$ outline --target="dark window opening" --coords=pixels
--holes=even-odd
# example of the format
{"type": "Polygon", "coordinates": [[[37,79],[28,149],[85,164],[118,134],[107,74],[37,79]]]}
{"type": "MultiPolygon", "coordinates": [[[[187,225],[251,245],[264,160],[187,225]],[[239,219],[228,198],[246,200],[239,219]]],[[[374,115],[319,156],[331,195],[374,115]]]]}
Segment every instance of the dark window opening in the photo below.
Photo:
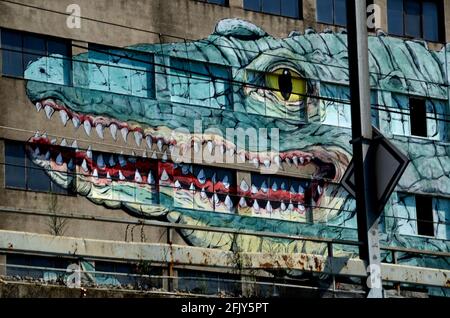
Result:
{"type": "Polygon", "coordinates": [[[427,131],[427,120],[426,105],[425,100],[410,98],[410,115],[411,135],[415,136],[426,137],[428,136],[427,131]]]}
{"type": "Polygon", "coordinates": [[[61,55],[58,57],[49,58],[45,66],[43,63],[40,74],[30,74],[32,79],[56,82],[60,84],[70,84],[71,52],[71,45],[69,41],[62,39],[53,38],[34,34],[3,29],[1,30],[2,66],[2,74],[10,76],[25,78],[25,72],[30,64],[43,57],[48,57],[54,54],[61,55]],[[53,69],[56,65],[60,66],[64,69],[63,75],[56,76],[53,69]],[[52,61],[52,65],[49,65],[48,61],[52,61]]]}
{"type": "Polygon", "coordinates": [[[439,0],[388,0],[388,29],[390,34],[418,38],[422,38],[426,40],[436,42],[443,41],[445,37],[444,30],[443,2],[439,0]]]}
{"type": "Polygon", "coordinates": [[[298,19],[302,18],[302,0],[244,0],[244,9],[254,11],[281,16],[298,19]]]}
{"type": "Polygon", "coordinates": [[[429,236],[434,236],[434,230],[432,202],[432,197],[416,195],[416,207],[417,229],[418,235],[429,236]]]}
{"type": "Polygon", "coordinates": [[[210,4],[214,4],[224,6],[228,6],[229,4],[229,0],[197,0],[195,1],[210,3],[210,4]]]}

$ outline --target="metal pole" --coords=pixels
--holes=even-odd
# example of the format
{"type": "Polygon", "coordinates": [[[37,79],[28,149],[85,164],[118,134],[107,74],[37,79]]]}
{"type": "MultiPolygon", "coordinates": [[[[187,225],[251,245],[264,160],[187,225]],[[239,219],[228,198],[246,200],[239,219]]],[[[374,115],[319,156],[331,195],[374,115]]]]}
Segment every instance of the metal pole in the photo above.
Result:
{"type": "Polygon", "coordinates": [[[369,68],[367,22],[367,9],[366,0],[347,0],[349,73],[351,101],[353,158],[355,166],[356,205],[359,241],[363,243],[359,250],[360,258],[366,261],[368,268],[368,278],[365,286],[368,298],[383,298],[381,279],[381,273],[379,237],[379,215],[376,208],[376,188],[374,183],[375,179],[373,175],[374,165],[370,164],[371,158],[369,151],[372,139],[369,68]]]}

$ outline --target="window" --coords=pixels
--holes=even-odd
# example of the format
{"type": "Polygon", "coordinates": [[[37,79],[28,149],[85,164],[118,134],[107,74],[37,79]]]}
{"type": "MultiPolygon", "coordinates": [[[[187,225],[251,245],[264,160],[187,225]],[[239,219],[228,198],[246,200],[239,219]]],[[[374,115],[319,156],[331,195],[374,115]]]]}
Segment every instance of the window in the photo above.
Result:
{"type": "Polygon", "coordinates": [[[187,104],[191,104],[220,109],[229,108],[232,104],[232,91],[230,81],[230,71],[228,67],[206,63],[176,58],[171,58],[170,67],[171,98],[173,102],[187,104]]]}
{"type": "Polygon", "coordinates": [[[71,47],[69,41],[21,32],[1,29],[1,42],[3,62],[2,73],[5,75],[21,77],[28,79],[66,85],[70,83],[71,55],[71,47]],[[32,62],[34,67],[30,67],[32,62]],[[48,57],[45,59],[41,58],[48,57]]]}
{"type": "Polygon", "coordinates": [[[89,47],[89,88],[121,94],[152,98],[154,95],[154,77],[153,56],[147,53],[121,49],[117,49],[91,44],[89,47]]]}
{"type": "Polygon", "coordinates": [[[429,41],[435,41],[433,42],[443,41],[444,36],[443,15],[443,2],[438,0],[388,0],[388,29],[390,33],[395,35],[412,37],[417,38],[422,38],[429,41]]]}
{"type": "Polygon", "coordinates": [[[426,137],[428,136],[427,131],[427,116],[425,100],[419,99],[410,98],[410,115],[411,135],[415,136],[426,137]]]}
{"type": "Polygon", "coordinates": [[[302,0],[244,0],[244,9],[249,10],[271,14],[283,16],[292,18],[301,19],[302,17],[302,0]]]}
{"type": "Polygon", "coordinates": [[[347,22],[346,0],[317,0],[317,21],[322,23],[333,24],[342,26],[346,26],[347,22]]]}
{"type": "MultiPolygon", "coordinates": [[[[245,198],[245,203],[241,200],[240,207],[251,207],[252,214],[256,216],[261,216],[269,218],[274,218],[287,219],[293,221],[307,221],[307,209],[311,206],[312,200],[312,195],[309,190],[310,188],[310,181],[296,179],[283,177],[275,177],[257,174],[252,174],[251,181],[251,185],[247,191],[244,191],[246,187],[241,181],[240,189],[241,193],[245,198]]],[[[296,162],[304,160],[303,158],[296,158],[296,162]]]]}
{"type": "Polygon", "coordinates": [[[434,227],[433,212],[432,197],[426,196],[416,195],[415,199],[416,201],[416,206],[417,228],[417,234],[425,236],[434,236],[434,227]]]}
{"type": "Polygon", "coordinates": [[[173,168],[174,188],[174,202],[175,206],[191,209],[199,210],[212,211],[223,213],[234,213],[238,200],[236,196],[236,192],[235,171],[226,169],[212,168],[198,165],[182,164],[173,168]]]}
{"type": "Polygon", "coordinates": [[[351,126],[351,117],[350,96],[350,91],[349,87],[345,86],[325,83],[321,83],[320,90],[320,96],[325,97],[330,100],[321,99],[321,107],[323,114],[323,123],[329,125],[341,127],[350,128],[351,126]]]}
{"type": "Polygon", "coordinates": [[[71,178],[72,169],[64,172],[58,171],[53,171],[49,164],[52,157],[56,161],[59,154],[69,163],[69,158],[75,158],[75,154],[70,150],[63,150],[53,146],[46,145],[28,144],[6,141],[5,144],[5,186],[11,188],[22,189],[39,192],[48,192],[62,194],[71,194],[73,189],[74,178],[71,178]],[[50,179],[47,173],[49,171],[59,174],[59,178],[61,182],[66,182],[66,187],[62,187],[50,179]],[[40,161],[40,164],[34,163],[30,157],[40,161]]]}

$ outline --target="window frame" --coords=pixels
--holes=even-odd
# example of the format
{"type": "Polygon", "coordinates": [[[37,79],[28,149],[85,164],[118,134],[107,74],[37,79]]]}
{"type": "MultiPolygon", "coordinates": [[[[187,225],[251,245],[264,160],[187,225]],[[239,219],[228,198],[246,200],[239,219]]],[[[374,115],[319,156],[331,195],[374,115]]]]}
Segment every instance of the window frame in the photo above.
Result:
{"type": "MultiPolygon", "coordinates": [[[[55,42],[60,43],[65,45],[67,49],[67,56],[65,56],[61,59],[67,61],[68,70],[68,74],[63,74],[65,83],[64,84],[56,83],[61,85],[68,86],[73,86],[73,80],[72,76],[73,72],[73,65],[72,63],[73,59],[72,44],[71,39],[52,36],[50,35],[36,33],[0,27],[0,49],[4,50],[2,39],[2,35],[4,31],[8,32],[17,33],[20,37],[21,46],[20,47],[20,51],[14,51],[15,53],[20,54],[21,58],[21,63],[22,75],[16,75],[4,73],[3,68],[4,70],[3,51],[1,56],[2,60],[0,72],[0,76],[26,80],[34,80],[25,78],[26,65],[24,65],[24,57],[27,55],[34,55],[38,56],[38,54],[24,50],[24,40],[26,36],[42,40],[44,40],[45,44],[45,54],[39,57],[50,57],[49,50],[49,42],[55,42]]],[[[8,49],[10,52],[12,51],[8,49]]]]}
{"type": "MultiPolygon", "coordinates": [[[[29,177],[30,179],[29,169],[34,169],[43,171],[45,174],[45,169],[39,167],[30,166],[29,163],[30,162],[34,164],[27,154],[25,149],[26,145],[33,145],[33,143],[22,142],[13,140],[4,140],[5,171],[4,184],[4,189],[14,190],[21,191],[39,193],[58,195],[73,197],[77,196],[76,187],[76,180],[74,179],[72,183],[70,188],[64,190],[66,191],[56,191],[54,186],[62,188],[52,180],[50,176],[46,175],[48,179],[49,185],[48,190],[39,190],[30,188],[29,177]],[[12,186],[7,184],[6,169],[12,164],[6,163],[6,150],[8,145],[17,145],[21,146],[21,150],[23,155],[24,162],[24,166],[19,166],[15,165],[13,166],[18,168],[23,169],[24,185],[23,187],[19,186],[12,186]]],[[[74,159],[75,157],[75,153],[73,149],[69,147],[63,147],[55,145],[49,145],[49,147],[62,149],[69,150],[74,152],[74,159]]],[[[72,173],[76,173],[76,171],[72,173]]]]}
{"type": "Polygon", "coordinates": [[[440,0],[419,0],[420,4],[420,37],[416,37],[411,35],[408,35],[406,31],[407,23],[407,16],[405,8],[407,0],[400,0],[402,3],[402,30],[401,35],[393,33],[389,30],[389,7],[390,9],[389,3],[393,0],[388,0],[387,5],[387,28],[389,35],[410,39],[419,39],[424,40],[428,42],[435,43],[444,43],[446,35],[445,26],[444,2],[440,0]],[[432,2],[436,3],[437,7],[437,12],[438,18],[437,25],[438,23],[437,34],[438,32],[437,40],[428,39],[424,37],[424,2],[432,2]]]}
{"type": "MultiPolygon", "coordinates": [[[[305,0],[296,0],[298,3],[298,17],[294,17],[281,14],[281,9],[280,10],[280,14],[276,14],[264,11],[263,10],[263,0],[257,0],[259,5],[259,9],[258,10],[246,8],[245,5],[245,0],[243,0],[243,6],[242,8],[246,11],[254,12],[263,14],[268,15],[280,17],[297,20],[303,20],[303,1],[305,0]]],[[[280,3],[280,8],[281,8],[281,4],[283,0],[271,0],[274,1],[279,1],[280,3]]]]}

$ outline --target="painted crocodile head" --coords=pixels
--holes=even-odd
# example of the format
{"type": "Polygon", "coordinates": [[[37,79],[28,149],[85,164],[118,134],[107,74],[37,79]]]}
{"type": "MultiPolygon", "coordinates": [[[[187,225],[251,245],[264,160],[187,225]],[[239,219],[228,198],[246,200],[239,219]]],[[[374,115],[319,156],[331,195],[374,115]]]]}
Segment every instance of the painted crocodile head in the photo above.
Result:
{"type": "MultiPolygon", "coordinates": [[[[205,39],[189,43],[143,44],[132,46],[126,51],[92,47],[90,52],[73,57],[73,87],[64,85],[63,62],[55,57],[44,57],[28,66],[26,73],[28,95],[38,111],[43,110],[48,118],[57,117],[66,125],[84,130],[89,137],[114,139],[125,149],[122,139],[139,155],[109,155],[76,148],[75,156],[52,147],[50,138],[38,134],[32,138],[29,153],[34,162],[46,168],[51,178],[63,187],[69,187],[74,177],[69,172],[76,171],[76,191],[96,203],[112,208],[120,208],[142,217],[163,217],[173,222],[283,231],[293,221],[306,221],[307,210],[312,210],[316,221],[343,220],[342,215],[353,204],[344,191],[335,185],[341,178],[351,158],[350,129],[323,124],[327,107],[350,107],[332,100],[345,96],[337,87],[348,87],[346,33],[319,33],[309,30],[304,34],[294,33],[284,39],[273,38],[255,25],[234,18],[218,22],[213,34],[205,39]],[[249,142],[228,133],[226,129],[233,129],[238,136],[256,131],[256,138],[264,137],[266,131],[261,128],[268,130],[269,143],[249,142]],[[226,166],[227,170],[208,165],[189,164],[197,154],[212,158],[217,166],[226,166]],[[260,178],[240,177],[235,163],[240,163],[260,178]],[[265,169],[276,173],[269,178],[264,177],[265,169]],[[326,90],[328,100],[316,99],[326,90]],[[327,89],[325,83],[337,85],[327,89]],[[232,164],[216,164],[221,161],[232,164]]],[[[422,81],[411,81],[406,78],[428,79],[432,84],[441,82],[440,60],[436,59],[424,65],[399,64],[398,60],[416,55],[419,62],[430,53],[422,44],[385,37],[370,37],[372,84],[384,90],[418,92],[424,89],[422,81]],[[419,75],[411,70],[418,68],[422,70],[419,75]]],[[[259,239],[240,236],[194,231],[182,231],[187,240],[194,245],[232,249],[270,249],[278,247],[262,247],[259,239]]],[[[292,250],[315,249],[311,246],[271,243],[292,250]]],[[[427,83],[430,94],[444,94],[440,86],[427,83]]],[[[338,112],[335,120],[348,121],[349,110],[338,112]]],[[[65,138],[61,146],[70,146],[65,138]]]]}

